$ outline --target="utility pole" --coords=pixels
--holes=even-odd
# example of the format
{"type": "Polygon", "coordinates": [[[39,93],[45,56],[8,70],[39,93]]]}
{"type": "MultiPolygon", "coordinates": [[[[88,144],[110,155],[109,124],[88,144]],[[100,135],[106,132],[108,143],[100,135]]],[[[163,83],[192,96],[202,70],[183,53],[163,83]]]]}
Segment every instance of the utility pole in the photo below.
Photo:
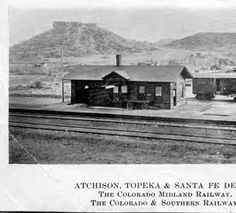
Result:
{"type": "Polygon", "coordinates": [[[63,58],[63,50],[64,42],[61,47],[61,59],[60,63],[61,65],[61,69],[62,83],[62,102],[66,101],[64,99],[64,79],[63,81],[64,73],[63,58]]]}

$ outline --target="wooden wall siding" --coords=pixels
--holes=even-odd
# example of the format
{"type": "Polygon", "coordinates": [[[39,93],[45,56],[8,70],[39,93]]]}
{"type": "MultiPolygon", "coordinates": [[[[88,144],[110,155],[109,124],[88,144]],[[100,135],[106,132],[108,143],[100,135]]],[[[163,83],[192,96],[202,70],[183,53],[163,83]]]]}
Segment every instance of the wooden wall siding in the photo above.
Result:
{"type": "Polygon", "coordinates": [[[79,81],[71,81],[71,102],[72,104],[77,103],[81,103],[83,102],[81,93],[82,87],[82,83],[81,85],[79,81]]]}
{"type": "MultiPolygon", "coordinates": [[[[149,83],[148,83],[143,86],[145,86],[146,100],[149,100],[158,102],[162,102],[162,97],[158,98],[159,97],[155,97],[155,84],[149,83]]],[[[163,85],[158,85],[161,86],[163,85]]]]}
{"type": "Polygon", "coordinates": [[[71,102],[72,104],[77,103],[84,103],[86,100],[85,99],[84,82],[78,81],[71,81],[71,102]]]}
{"type": "Polygon", "coordinates": [[[71,102],[72,104],[77,103],[89,103],[89,91],[95,88],[100,88],[102,84],[102,81],[84,81],[72,80],[71,83],[71,102]],[[86,89],[85,91],[85,86],[89,86],[89,89],[86,89]]]}
{"type": "Polygon", "coordinates": [[[110,106],[112,103],[111,89],[99,88],[91,88],[90,90],[89,88],[88,101],[89,105],[106,106],[110,106]]]}
{"type": "Polygon", "coordinates": [[[171,107],[171,96],[170,87],[170,83],[158,83],[154,84],[154,89],[155,91],[155,86],[161,86],[162,88],[162,96],[155,96],[155,92],[154,95],[154,101],[153,105],[159,108],[166,109],[170,109],[171,107]]]}
{"type": "Polygon", "coordinates": [[[123,100],[138,100],[138,86],[145,86],[145,92],[146,100],[150,101],[152,106],[162,109],[171,109],[173,106],[173,88],[177,87],[176,88],[177,101],[177,106],[185,103],[185,99],[181,98],[182,92],[182,85],[185,81],[183,79],[179,79],[176,85],[172,83],[164,82],[156,82],[158,83],[152,82],[127,82],[127,86],[128,90],[127,93],[121,93],[120,89],[118,94],[114,94],[113,89],[109,89],[101,88],[102,85],[104,85],[104,81],[71,81],[71,104],[78,103],[87,103],[91,105],[108,106],[123,107],[123,100]],[[162,96],[155,96],[155,87],[162,87],[162,96]],[[89,89],[85,90],[85,85],[89,86],[89,89]]]}
{"type": "Polygon", "coordinates": [[[128,90],[129,88],[129,98],[132,100],[137,100],[138,96],[138,87],[136,83],[130,82],[129,85],[128,90]]]}
{"type": "Polygon", "coordinates": [[[170,107],[170,83],[156,83],[138,82],[131,82],[129,83],[130,93],[130,99],[133,100],[137,100],[138,98],[138,87],[141,86],[145,86],[145,90],[146,100],[147,100],[151,101],[151,105],[152,105],[158,108],[164,108],[169,109],[170,107]],[[157,86],[162,87],[162,96],[155,96],[155,87],[157,86]]]}
{"type": "Polygon", "coordinates": [[[74,104],[75,102],[75,93],[76,95],[75,90],[75,81],[71,80],[71,104],[74,104]]]}

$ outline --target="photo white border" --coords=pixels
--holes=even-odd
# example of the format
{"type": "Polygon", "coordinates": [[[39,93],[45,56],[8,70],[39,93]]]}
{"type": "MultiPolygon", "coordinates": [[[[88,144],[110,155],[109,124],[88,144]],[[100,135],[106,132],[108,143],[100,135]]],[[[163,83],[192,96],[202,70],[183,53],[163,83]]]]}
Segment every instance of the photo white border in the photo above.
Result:
{"type": "Polygon", "coordinates": [[[96,197],[93,191],[82,191],[74,189],[76,182],[85,181],[92,181],[127,182],[131,181],[158,182],[162,183],[167,182],[175,182],[182,181],[187,182],[192,181],[206,183],[210,181],[218,181],[222,183],[227,181],[236,182],[236,167],[234,164],[228,165],[214,165],[210,164],[198,165],[184,164],[172,165],[170,164],[126,165],[24,165],[8,164],[8,80],[8,54],[9,40],[8,7],[25,9],[40,8],[54,8],[99,7],[121,7],[140,8],[149,7],[153,8],[170,7],[212,9],[231,8],[236,7],[236,1],[232,0],[172,0],[66,0],[17,0],[7,1],[5,0],[0,2],[0,18],[1,22],[0,43],[0,89],[1,93],[0,112],[1,121],[0,136],[1,140],[0,145],[0,211],[7,211],[77,211],[81,212],[88,211],[114,211],[136,211],[181,212],[235,212],[236,208],[212,207],[211,208],[185,207],[176,208],[172,209],[159,207],[155,207],[147,209],[139,208],[124,208],[92,207],[88,204],[90,199],[96,197]]]}

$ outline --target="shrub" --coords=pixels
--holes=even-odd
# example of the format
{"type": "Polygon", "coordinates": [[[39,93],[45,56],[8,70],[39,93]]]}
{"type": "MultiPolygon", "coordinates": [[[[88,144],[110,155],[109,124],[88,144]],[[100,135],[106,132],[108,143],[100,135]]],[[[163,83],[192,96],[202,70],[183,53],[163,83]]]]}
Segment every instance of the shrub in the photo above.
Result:
{"type": "Polygon", "coordinates": [[[30,88],[35,88],[39,89],[42,88],[42,82],[38,80],[36,81],[35,81],[28,86],[30,88]]]}
{"type": "Polygon", "coordinates": [[[37,81],[33,82],[35,83],[35,88],[42,88],[42,84],[41,81],[37,81]]]}

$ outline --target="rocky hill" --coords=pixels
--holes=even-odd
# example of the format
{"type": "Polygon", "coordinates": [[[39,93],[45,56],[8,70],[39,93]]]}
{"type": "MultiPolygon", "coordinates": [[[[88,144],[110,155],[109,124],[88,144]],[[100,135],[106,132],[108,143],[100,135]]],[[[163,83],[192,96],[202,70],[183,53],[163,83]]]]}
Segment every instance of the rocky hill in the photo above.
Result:
{"type": "Polygon", "coordinates": [[[98,54],[102,54],[122,52],[137,52],[145,50],[153,50],[158,48],[147,42],[144,42],[125,39],[105,29],[99,27],[95,24],[91,23],[69,22],[62,22],[55,21],[53,24],[53,28],[47,31],[19,44],[15,45],[10,48],[10,60],[23,60],[49,58],[56,58],[60,57],[61,53],[61,48],[63,44],[64,56],[67,57],[75,57],[87,55],[98,54]]]}
{"type": "Polygon", "coordinates": [[[158,47],[162,47],[167,45],[174,41],[174,39],[162,39],[156,42],[154,42],[154,45],[158,47]]]}
{"type": "Polygon", "coordinates": [[[185,37],[181,39],[173,41],[166,45],[164,46],[167,47],[176,48],[194,50],[205,50],[207,51],[217,49],[227,48],[228,50],[236,47],[236,33],[217,33],[209,32],[207,33],[198,33],[191,36],[185,37]]]}

